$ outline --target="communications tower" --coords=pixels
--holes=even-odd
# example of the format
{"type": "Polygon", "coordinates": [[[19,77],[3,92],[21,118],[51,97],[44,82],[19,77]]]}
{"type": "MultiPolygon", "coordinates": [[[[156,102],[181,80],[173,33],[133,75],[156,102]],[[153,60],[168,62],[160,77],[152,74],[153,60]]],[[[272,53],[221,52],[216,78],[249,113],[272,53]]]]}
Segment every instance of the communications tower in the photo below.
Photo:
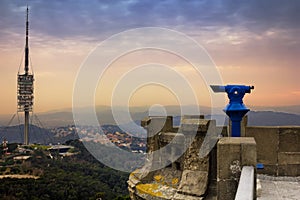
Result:
{"type": "Polygon", "coordinates": [[[17,101],[18,107],[17,111],[20,112],[24,112],[24,145],[28,145],[29,143],[29,113],[32,112],[33,106],[33,101],[34,97],[33,92],[34,86],[33,88],[34,77],[33,73],[29,73],[29,47],[28,42],[29,24],[28,15],[29,11],[27,5],[26,20],[26,35],[25,40],[26,38],[25,49],[25,61],[24,74],[20,74],[18,71],[17,82],[18,87],[17,90],[17,101]]]}

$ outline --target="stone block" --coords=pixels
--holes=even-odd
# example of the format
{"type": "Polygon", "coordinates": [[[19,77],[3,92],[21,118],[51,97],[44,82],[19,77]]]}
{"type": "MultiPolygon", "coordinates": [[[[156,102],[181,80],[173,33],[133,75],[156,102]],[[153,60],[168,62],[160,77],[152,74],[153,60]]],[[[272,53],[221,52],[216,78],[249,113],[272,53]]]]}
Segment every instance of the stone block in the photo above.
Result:
{"type": "Polygon", "coordinates": [[[184,194],[176,193],[172,199],[173,200],[202,200],[205,198],[203,197],[190,196],[185,194],[184,194]]]}
{"type": "Polygon", "coordinates": [[[281,165],[285,165],[289,164],[296,165],[294,164],[299,165],[300,165],[300,152],[279,152],[278,155],[278,164],[281,165]]]}
{"type": "Polygon", "coordinates": [[[238,185],[238,181],[232,180],[218,180],[217,183],[217,199],[220,200],[231,200],[235,199],[235,196],[238,185]]]}
{"type": "Polygon", "coordinates": [[[278,176],[300,176],[300,165],[298,164],[289,164],[285,165],[278,165],[278,176]]]}
{"type": "Polygon", "coordinates": [[[279,141],[279,137],[278,128],[276,127],[247,127],[246,132],[246,137],[254,137],[254,138],[256,142],[257,158],[257,162],[259,163],[263,163],[265,165],[276,165],[277,163],[277,154],[279,141]]]}
{"type": "Polygon", "coordinates": [[[216,181],[217,177],[217,146],[215,146],[211,151],[209,157],[209,180],[212,181],[216,181]]]}
{"type": "Polygon", "coordinates": [[[280,127],[279,130],[279,152],[300,152],[300,127],[280,127]]]}
{"type": "Polygon", "coordinates": [[[233,163],[237,161],[240,162],[241,154],[240,156],[241,151],[241,147],[240,143],[231,143],[229,139],[232,139],[230,138],[221,138],[217,146],[217,177],[220,179],[226,179],[232,176],[233,174],[231,169],[230,168],[231,165],[233,165],[233,163]]]}
{"type": "Polygon", "coordinates": [[[242,143],[241,146],[241,162],[242,166],[254,166],[255,168],[257,161],[257,155],[256,144],[253,138],[253,141],[250,141],[246,143],[242,143]]]}
{"type": "Polygon", "coordinates": [[[182,133],[170,132],[165,132],[163,133],[159,136],[160,143],[161,142],[166,143],[170,143],[184,145],[185,139],[184,135],[182,133]]]}
{"type": "MultiPolygon", "coordinates": [[[[189,146],[185,153],[184,160],[184,169],[189,170],[198,170],[207,171],[208,173],[209,167],[209,157],[207,156],[203,157],[199,156],[200,148],[202,146],[204,138],[202,137],[195,137],[193,141],[189,146]]],[[[188,145],[187,143],[186,145],[188,145]]]]}
{"type": "Polygon", "coordinates": [[[245,165],[256,166],[256,144],[253,138],[239,137],[227,137],[225,138],[221,138],[218,143],[217,154],[217,160],[218,158],[217,166],[217,170],[218,178],[222,179],[226,179],[230,177],[236,177],[238,172],[236,170],[237,168],[245,165]]]}
{"type": "Polygon", "coordinates": [[[185,134],[190,134],[188,133],[197,134],[202,133],[202,135],[205,135],[208,129],[209,125],[209,124],[211,120],[201,119],[200,117],[196,118],[192,118],[185,116],[184,116],[181,121],[181,124],[180,131],[185,134]]]}
{"type": "Polygon", "coordinates": [[[142,120],[140,125],[147,129],[148,135],[148,137],[152,137],[158,133],[162,131],[163,132],[172,132],[173,130],[173,117],[171,116],[166,116],[168,117],[162,116],[158,116],[160,117],[148,117],[142,120]]]}
{"type": "Polygon", "coordinates": [[[188,194],[199,196],[201,196],[205,194],[207,189],[208,183],[208,172],[200,171],[184,170],[182,174],[181,180],[179,185],[178,190],[179,193],[188,194]]]}
{"type": "Polygon", "coordinates": [[[240,137],[227,137],[220,139],[217,145],[217,187],[218,199],[226,200],[235,198],[235,196],[242,167],[246,165],[256,167],[256,144],[254,138],[240,137]]]}
{"type": "Polygon", "coordinates": [[[147,127],[151,120],[150,117],[145,117],[145,118],[141,120],[141,126],[145,128],[147,127]]]}
{"type": "Polygon", "coordinates": [[[273,176],[277,176],[278,167],[277,164],[272,165],[264,164],[264,168],[262,169],[257,169],[257,173],[260,174],[270,175],[273,176]]]}

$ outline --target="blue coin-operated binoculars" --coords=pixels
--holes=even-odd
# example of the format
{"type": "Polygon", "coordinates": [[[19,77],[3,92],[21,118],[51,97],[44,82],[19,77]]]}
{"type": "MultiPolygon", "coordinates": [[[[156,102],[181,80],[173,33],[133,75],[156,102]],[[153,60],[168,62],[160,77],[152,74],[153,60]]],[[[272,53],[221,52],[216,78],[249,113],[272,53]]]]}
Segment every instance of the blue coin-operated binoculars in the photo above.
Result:
{"type": "Polygon", "coordinates": [[[252,88],[254,90],[254,86],[235,85],[219,86],[212,85],[211,87],[214,92],[226,92],[230,100],[229,103],[223,111],[228,115],[232,123],[232,127],[231,134],[232,137],[240,137],[241,133],[241,121],[243,117],[250,109],[247,108],[243,103],[243,98],[246,93],[250,93],[252,88]]]}

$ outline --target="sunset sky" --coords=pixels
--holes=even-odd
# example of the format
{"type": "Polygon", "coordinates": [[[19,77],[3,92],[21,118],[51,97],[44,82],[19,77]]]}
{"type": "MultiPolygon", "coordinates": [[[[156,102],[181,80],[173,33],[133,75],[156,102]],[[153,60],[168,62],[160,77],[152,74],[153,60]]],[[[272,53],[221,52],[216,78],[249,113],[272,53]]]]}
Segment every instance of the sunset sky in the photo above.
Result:
{"type": "MultiPolygon", "coordinates": [[[[300,99],[300,0],[240,0],[191,0],[183,1],[165,0],[159,1],[147,0],[143,1],[133,0],[112,1],[106,0],[67,0],[63,1],[57,0],[47,1],[37,0],[27,1],[30,11],[30,53],[31,63],[35,76],[35,112],[42,112],[72,107],[72,95],[77,73],[81,65],[89,54],[99,43],[116,34],[130,29],[146,27],[160,27],[182,32],[193,39],[205,48],[218,69],[225,84],[238,84],[255,85],[255,90],[245,97],[245,104],[252,106],[272,106],[299,105],[300,99]]],[[[6,0],[0,0],[0,7],[0,83],[1,95],[0,114],[16,113],[16,77],[19,67],[22,73],[24,66],[24,62],[25,28],[26,1],[6,0]]],[[[110,91],[126,70],[132,66],[151,62],[167,64],[172,68],[178,69],[189,78],[193,88],[197,91],[197,86],[194,75],[187,63],[169,54],[149,51],[134,53],[118,60],[107,73],[102,85],[97,93],[96,104],[110,105],[110,91]]],[[[149,85],[133,93],[129,102],[131,106],[149,105],[155,103],[168,105],[177,103],[172,97],[162,96],[167,91],[154,85],[149,85]]],[[[207,99],[199,103],[205,105],[209,104],[207,99]]],[[[207,87],[202,94],[207,92],[207,87]]],[[[201,91],[198,95],[200,99],[201,91]]]]}

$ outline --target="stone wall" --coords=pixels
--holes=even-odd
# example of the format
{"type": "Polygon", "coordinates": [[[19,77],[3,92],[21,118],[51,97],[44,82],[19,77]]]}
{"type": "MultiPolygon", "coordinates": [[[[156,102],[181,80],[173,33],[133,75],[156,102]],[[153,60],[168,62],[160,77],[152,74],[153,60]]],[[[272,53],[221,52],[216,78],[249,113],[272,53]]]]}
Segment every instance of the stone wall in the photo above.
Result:
{"type": "Polygon", "coordinates": [[[215,120],[210,120],[204,119],[204,116],[183,116],[181,120],[181,127],[173,127],[172,117],[149,117],[144,119],[141,124],[147,131],[148,135],[147,142],[147,152],[148,160],[142,168],[131,173],[128,182],[128,187],[131,199],[136,200],[144,199],[151,200],[162,200],[166,199],[179,200],[202,200],[207,194],[208,187],[210,183],[209,179],[213,173],[216,178],[215,166],[216,168],[216,162],[211,160],[210,149],[214,148],[219,135],[215,135],[216,131],[216,124],[215,120]],[[205,148],[201,150],[202,145],[205,141],[205,148]],[[156,167],[163,164],[165,168],[156,167]],[[209,132],[208,138],[206,137],[209,132]]]}
{"type": "Polygon", "coordinates": [[[257,145],[257,162],[263,164],[264,168],[257,171],[259,173],[271,175],[276,176],[300,176],[300,127],[282,127],[246,127],[246,137],[254,137],[257,145]]]}

